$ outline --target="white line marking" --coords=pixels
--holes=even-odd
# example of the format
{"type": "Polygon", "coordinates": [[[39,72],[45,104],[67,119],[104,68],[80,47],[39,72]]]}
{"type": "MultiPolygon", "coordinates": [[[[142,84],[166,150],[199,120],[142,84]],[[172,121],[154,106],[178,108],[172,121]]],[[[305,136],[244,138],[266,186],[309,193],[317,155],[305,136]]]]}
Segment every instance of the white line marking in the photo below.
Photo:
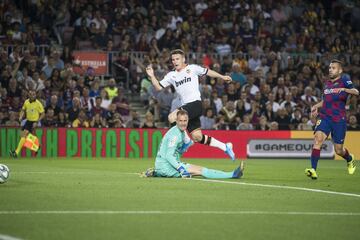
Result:
{"type": "MultiPolygon", "coordinates": [[[[308,188],[300,187],[289,186],[273,185],[269,184],[249,183],[244,182],[226,181],[221,180],[209,179],[191,178],[190,180],[191,180],[220,183],[229,184],[244,185],[261,187],[272,188],[286,189],[313,192],[323,193],[337,195],[347,196],[360,198],[360,194],[341,192],[332,191],[317,189],[308,188]]],[[[43,171],[43,172],[39,171],[39,172],[34,171],[34,172],[28,171],[30,172],[15,172],[13,173],[28,174],[95,174],[99,172],[47,172],[43,171]]],[[[114,174],[123,175],[139,175],[139,173],[121,172],[113,172],[114,174]]]]}
{"type": "Polygon", "coordinates": [[[16,238],[11,236],[5,235],[0,234],[0,240],[22,240],[20,238],[16,238]]]}
{"type": "Polygon", "coordinates": [[[284,189],[297,190],[312,192],[324,193],[338,195],[356,197],[360,198],[360,194],[341,192],[331,191],[318,189],[314,189],[301,187],[285,186],[277,185],[264,184],[252,183],[241,182],[227,181],[219,180],[207,179],[203,179],[191,178],[191,180],[220,183],[229,184],[244,185],[261,187],[274,188],[284,189]]]}
{"type": "MultiPolygon", "coordinates": [[[[103,176],[103,172],[95,172],[97,171],[91,172],[57,172],[48,172],[42,171],[44,172],[38,171],[32,171],[22,172],[16,171],[18,172],[13,172],[11,173],[18,174],[59,174],[57,175],[65,174],[63,175],[70,174],[85,174],[102,174],[103,176]]],[[[138,173],[120,172],[116,172],[112,171],[111,173],[122,175],[131,175],[140,174],[138,173]]],[[[106,172],[109,173],[111,172],[106,172]]]]}
{"type": "Polygon", "coordinates": [[[100,211],[91,210],[85,211],[78,210],[70,211],[62,211],[57,211],[0,211],[0,215],[42,215],[40,214],[48,215],[69,215],[73,214],[96,215],[155,215],[173,215],[171,214],[180,215],[304,215],[327,216],[360,216],[360,212],[302,212],[292,211],[288,212],[274,211],[163,211],[159,210],[149,211],[100,211]]]}

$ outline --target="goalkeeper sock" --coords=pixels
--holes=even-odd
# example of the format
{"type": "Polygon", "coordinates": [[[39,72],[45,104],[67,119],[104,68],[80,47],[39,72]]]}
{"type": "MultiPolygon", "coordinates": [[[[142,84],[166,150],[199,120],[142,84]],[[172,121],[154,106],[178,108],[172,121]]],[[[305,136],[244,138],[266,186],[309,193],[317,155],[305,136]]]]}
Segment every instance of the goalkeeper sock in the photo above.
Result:
{"type": "Polygon", "coordinates": [[[17,149],[15,151],[18,156],[26,140],[26,138],[25,137],[21,137],[21,138],[18,145],[17,149]]]}
{"type": "Polygon", "coordinates": [[[206,178],[215,179],[223,179],[232,178],[233,174],[233,172],[226,172],[212,169],[204,168],[203,167],[201,175],[206,178]]]}
{"type": "Polygon", "coordinates": [[[342,157],[348,162],[350,162],[352,159],[351,155],[350,155],[348,150],[345,148],[345,152],[343,156],[340,157],[342,157]]]}
{"type": "Polygon", "coordinates": [[[320,158],[320,149],[313,149],[311,155],[311,162],[312,168],[316,170],[319,158],[320,158]]]}

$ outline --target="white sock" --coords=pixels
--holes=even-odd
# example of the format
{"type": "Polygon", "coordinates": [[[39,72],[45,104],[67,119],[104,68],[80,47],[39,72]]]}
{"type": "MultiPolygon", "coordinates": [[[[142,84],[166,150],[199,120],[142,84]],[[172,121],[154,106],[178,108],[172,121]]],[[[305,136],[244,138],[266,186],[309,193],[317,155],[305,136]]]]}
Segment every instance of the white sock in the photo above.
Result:
{"type": "Polygon", "coordinates": [[[190,142],[191,140],[191,139],[188,134],[187,131],[184,131],[185,135],[184,133],[184,138],[183,142],[186,144],[190,142]]]}
{"type": "Polygon", "coordinates": [[[219,148],[220,149],[224,151],[226,150],[226,144],[220,141],[219,141],[213,137],[211,137],[211,139],[210,146],[219,148]]]}

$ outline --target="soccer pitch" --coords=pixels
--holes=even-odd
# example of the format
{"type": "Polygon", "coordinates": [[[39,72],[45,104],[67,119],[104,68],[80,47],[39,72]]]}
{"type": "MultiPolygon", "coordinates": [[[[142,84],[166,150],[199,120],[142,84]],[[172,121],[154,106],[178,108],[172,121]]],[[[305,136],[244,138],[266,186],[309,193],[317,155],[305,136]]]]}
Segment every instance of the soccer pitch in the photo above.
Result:
{"type": "MultiPolygon", "coordinates": [[[[319,161],[319,179],[315,181],[307,178],[303,170],[310,165],[308,160],[247,160],[243,178],[234,180],[208,180],[200,178],[186,179],[140,178],[138,173],[153,165],[153,161],[149,159],[107,159],[61,158],[19,159],[1,159],[1,163],[8,165],[12,171],[8,183],[0,185],[0,239],[27,239],[178,239],[352,239],[360,238],[360,168],[353,176],[347,175],[345,161],[319,161]]],[[[228,160],[207,160],[191,159],[186,162],[228,171],[232,170],[238,165],[228,160]]]]}

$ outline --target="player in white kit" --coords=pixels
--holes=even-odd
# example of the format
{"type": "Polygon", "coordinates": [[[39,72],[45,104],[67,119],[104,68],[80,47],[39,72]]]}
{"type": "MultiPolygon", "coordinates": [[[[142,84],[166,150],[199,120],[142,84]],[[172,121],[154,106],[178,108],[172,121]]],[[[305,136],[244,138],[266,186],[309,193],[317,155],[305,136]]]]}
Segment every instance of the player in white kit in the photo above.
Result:
{"type": "MultiPolygon", "coordinates": [[[[197,142],[221,149],[233,160],[235,160],[235,155],[232,149],[232,143],[223,143],[212,137],[202,134],[200,121],[200,117],[202,114],[201,94],[199,88],[199,76],[207,75],[216,78],[220,78],[227,82],[232,81],[231,77],[219,74],[215,71],[194,64],[188,65],[185,60],[185,53],[180,49],[176,49],[171,52],[171,60],[175,70],[168,72],[161,81],[158,81],[155,76],[154,71],[151,65],[146,67],[146,71],[153,84],[154,88],[158,91],[171,85],[175,88],[176,92],[180,95],[182,104],[181,108],[187,111],[189,115],[189,123],[187,129],[192,136],[195,142],[197,142]]],[[[186,137],[184,143],[182,152],[185,152],[193,143],[189,137],[186,137]]],[[[175,123],[178,109],[169,114],[169,123],[175,123]]]]}

